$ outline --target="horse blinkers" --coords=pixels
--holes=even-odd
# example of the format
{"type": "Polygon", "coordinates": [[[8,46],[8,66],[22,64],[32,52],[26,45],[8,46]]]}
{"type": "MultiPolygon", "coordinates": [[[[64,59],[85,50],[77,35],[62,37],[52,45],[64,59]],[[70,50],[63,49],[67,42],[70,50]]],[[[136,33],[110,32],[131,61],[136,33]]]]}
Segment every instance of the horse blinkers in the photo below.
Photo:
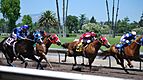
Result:
{"type": "Polygon", "coordinates": [[[110,47],[110,44],[106,38],[107,37],[101,37],[100,40],[102,45],[103,45],[108,48],[110,47]]]}

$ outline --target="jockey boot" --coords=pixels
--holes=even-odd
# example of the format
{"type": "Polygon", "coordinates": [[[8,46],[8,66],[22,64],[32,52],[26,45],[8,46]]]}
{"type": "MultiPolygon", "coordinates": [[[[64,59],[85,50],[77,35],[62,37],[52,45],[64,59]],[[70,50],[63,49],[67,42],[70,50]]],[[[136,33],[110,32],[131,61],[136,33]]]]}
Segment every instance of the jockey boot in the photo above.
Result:
{"type": "Polygon", "coordinates": [[[123,56],[125,55],[124,52],[124,48],[123,47],[119,49],[120,54],[123,56]]]}

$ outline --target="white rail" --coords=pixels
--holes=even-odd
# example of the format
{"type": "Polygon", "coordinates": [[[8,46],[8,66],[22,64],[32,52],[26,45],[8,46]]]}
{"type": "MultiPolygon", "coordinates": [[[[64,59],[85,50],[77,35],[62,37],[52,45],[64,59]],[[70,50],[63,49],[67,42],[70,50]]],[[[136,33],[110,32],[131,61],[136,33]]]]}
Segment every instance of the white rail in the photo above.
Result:
{"type": "Polygon", "coordinates": [[[126,80],[122,78],[107,77],[103,76],[90,75],[82,74],[72,73],[62,72],[56,71],[42,70],[32,69],[22,68],[14,67],[0,66],[0,80],[105,80],[103,79],[110,80],[126,80]]]}

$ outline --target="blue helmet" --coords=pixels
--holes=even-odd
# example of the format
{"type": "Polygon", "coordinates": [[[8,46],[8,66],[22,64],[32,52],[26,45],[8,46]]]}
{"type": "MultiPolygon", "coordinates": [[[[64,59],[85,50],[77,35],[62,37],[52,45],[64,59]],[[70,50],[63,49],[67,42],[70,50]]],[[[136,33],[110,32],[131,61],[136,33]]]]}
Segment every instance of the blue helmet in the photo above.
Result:
{"type": "Polygon", "coordinates": [[[22,25],[22,29],[29,29],[29,26],[28,25],[24,25],[23,27],[22,25]]]}

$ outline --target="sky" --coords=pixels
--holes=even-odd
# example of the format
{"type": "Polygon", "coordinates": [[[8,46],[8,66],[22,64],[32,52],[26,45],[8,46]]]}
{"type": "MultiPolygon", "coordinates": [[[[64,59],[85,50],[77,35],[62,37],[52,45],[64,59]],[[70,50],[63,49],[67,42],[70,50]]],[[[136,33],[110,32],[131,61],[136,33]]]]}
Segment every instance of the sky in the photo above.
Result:
{"type": "MultiPolygon", "coordinates": [[[[80,16],[80,14],[86,14],[84,15],[90,19],[93,15],[94,16],[96,20],[100,22],[101,21],[107,21],[107,10],[105,1],[107,0],[69,0],[68,15],[80,16]]],[[[55,14],[56,12],[56,3],[55,1],[57,0],[19,0],[22,2],[20,3],[21,11],[20,9],[21,16],[31,14],[40,14],[46,11],[46,10],[50,10],[54,12],[55,14]]],[[[118,1],[120,1],[119,8],[118,19],[122,19],[126,17],[127,17],[131,20],[129,21],[139,21],[142,13],[143,13],[143,0],[120,0],[118,1]]],[[[108,0],[109,9],[110,19],[111,21],[112,17],[112,4],[113,6],[112,1],[114,0],[108,0]]],[[[60,15],[62,18],[62,1],[64,0],[59,0],[60,15]]],[[[117,2],[118,0],[116,0],[115,1],[115,12],[116,14],[117,2]]]]}

